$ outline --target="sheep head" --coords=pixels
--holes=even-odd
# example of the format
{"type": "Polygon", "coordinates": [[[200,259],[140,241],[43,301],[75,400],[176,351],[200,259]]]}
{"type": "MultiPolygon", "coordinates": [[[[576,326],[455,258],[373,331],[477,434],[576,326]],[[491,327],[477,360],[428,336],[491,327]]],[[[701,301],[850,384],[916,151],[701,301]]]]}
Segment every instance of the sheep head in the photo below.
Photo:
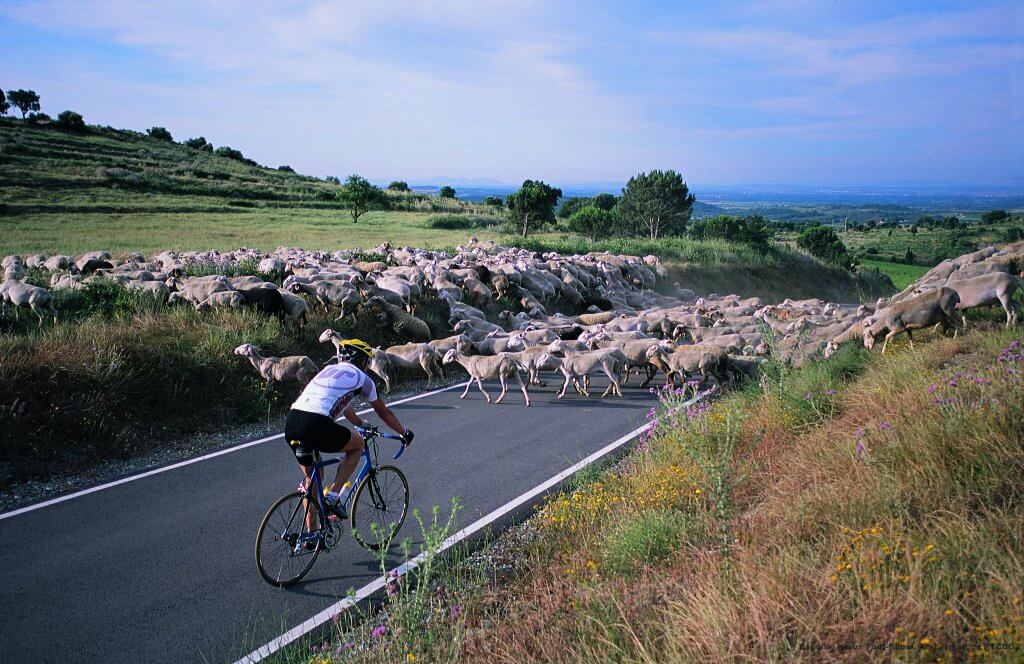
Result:
{"type": "Polygon", "coordinates": [[[332,329],[327,327],[318,338],[319,343],[327,343],[332,342],[334,338],[341,336],[332,329]]]}
{"type": "Polygon", "coordinates": [[[259,348],[249,343],[245,343],[234,349],[234,354],[247,357],[252,357],[256,355],[260,352],[259,348]]]}
{"type": "Polygon", "coordinates": [[[442,360],[442,364],[449,364],[455,361],[458,355],[458,350],[453,348],[448,350],[445,354],[442,360]]]}

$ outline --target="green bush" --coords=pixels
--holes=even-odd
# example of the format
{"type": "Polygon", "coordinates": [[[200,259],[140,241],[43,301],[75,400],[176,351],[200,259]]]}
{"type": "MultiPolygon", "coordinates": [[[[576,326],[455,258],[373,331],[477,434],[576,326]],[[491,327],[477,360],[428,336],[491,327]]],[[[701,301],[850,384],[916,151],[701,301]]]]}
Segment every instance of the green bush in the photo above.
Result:
{"type": "Polygon", "coordinates": [[[766,221],[760,215],[754,215],[742,218],[733,216],[720,215],[711,218],[699,220],[691,223],[688,232],[689,236],[699,240],[716,239],[747,244],[762,250],[768,250],[771,240],[772,232],[766,221]]]}
{"type": "Polygon", "coordinates": [[[426,226],[433,229],[448,230],[463,230],[482,229],[500,222],[496,217],[480,215],[449,214],[430,216],[426,221],[426,226]]]}
{"type": "Polygon", "coordinates": [[[81,132],[86,130],[86,126],[82,115],[74,111],[66,110],[59,114],[56,123],[59,128],[66,131],[81,132]]]}
{"type": "Polygon", "coordinates": [[[845,246],[832,228],[818,225],[808,228],[801,232],[797,239],[797,245],[806,250],[813,256],[833,265],[847,269],[852,267],[853,261],[845,246]]]}

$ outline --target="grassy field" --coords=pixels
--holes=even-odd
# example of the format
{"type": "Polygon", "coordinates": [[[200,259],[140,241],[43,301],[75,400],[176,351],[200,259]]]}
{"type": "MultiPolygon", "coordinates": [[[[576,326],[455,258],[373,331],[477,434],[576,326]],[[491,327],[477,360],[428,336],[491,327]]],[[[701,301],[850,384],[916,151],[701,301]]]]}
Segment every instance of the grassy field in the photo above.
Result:
{"type": "Polygon", "coordinates": [[[887,275],[892,281],[897,290],[901,290],[915,281],[926,273],[929,268],[917,265],[908,265],[900,263],[894,263],[864,258],[859,261],[864,267],[877,270],[887,275]]]}
{"type": "Polygon", "coordinates": [[[275,659],[290,662],[463,661],[554,662],[607,661],[644,663],[666,661],[1018,662],[1024,646],[1024,511],[1024,447],[1024,355],[1020,332],[976,328],[955,340],[925,334],[913,350],[904,342],[886,356],[849,344],[831,359],[795,371],[771,366],[764,379],[707,406],[680,408],[681,397],[664,393],[655,431],[611,471],[588,471],[567,491],[541,505],[525,536],[499,547],[495,566],[481,570],[436,565],[423,576],[397,580],[383,612],[367,622],[354,615],[339,615],[336,635],[321,646],[292,648],[275,659]]]}
{"type": "Polygon", "coordinates": [[[497,232],[435,229],[429,227],[430,213],[401,211],[375,211],[366,214],[354,225],[345,211],[279,207],[238,211],[95,213],[33,213],[0,218],[0,253],[81,253],[94,250],[150,252],[160,250],[232,250],[243,246],[271,250],[281,246],[326,250],[360,247],[369,248],[386,241],[394,245],[439,248],[466,242],[472,234],[482,239],[498,239],[497,232]]]}

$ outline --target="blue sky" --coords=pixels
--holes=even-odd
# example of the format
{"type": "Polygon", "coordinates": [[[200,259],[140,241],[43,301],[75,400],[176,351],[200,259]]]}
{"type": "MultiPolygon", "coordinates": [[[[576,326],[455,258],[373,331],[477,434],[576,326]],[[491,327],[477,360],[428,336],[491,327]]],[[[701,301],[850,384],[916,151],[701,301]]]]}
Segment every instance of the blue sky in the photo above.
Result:
{"type": "Polygon", "coordinates": [[[833,185],[944,183],[1024,186],[1024,2],[872,2],[776,0],[753,3],[470,1],[352,1],[188,0],[160,3],[117,0],[5,0],[0,6],[0,38],[5,48],[0,87],[31,87],[41,94],[45,111],[78,110],[92,123],[139,129],[163,124],[179,139],[202,135],[218,145],[229,145],[268,165],[290,164],[303,173],[417,181],[436,176],[487,177],[511,183],[534,177],[561,184],[621,181],[640,171],[673,167],[693,184],[767,183],[833,185]]]}

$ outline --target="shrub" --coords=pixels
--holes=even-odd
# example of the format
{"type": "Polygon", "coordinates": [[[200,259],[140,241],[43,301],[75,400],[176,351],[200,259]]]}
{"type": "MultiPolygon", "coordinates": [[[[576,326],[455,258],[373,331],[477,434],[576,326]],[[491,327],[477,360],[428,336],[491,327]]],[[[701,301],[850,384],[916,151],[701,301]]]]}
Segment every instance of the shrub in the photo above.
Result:
{"type": "Polygon", "coordinates": [[[406,182],[402,181],[393,181],[388,184],[387,188],[389,191],[404,192],[410,192],[410,187],[406,182]]]}
{"type": "Polygon", "coordinates": [[[339,177],[329,175],[324,178],[325,182],[336,185],[340,185],[341,183],[339,177]]]}
{"type": "Polygon", "coordinates": [[[478,215],[444,214],[429,217],[426,222],[427,227],[434,229],[449,230],[467,230],[485,228],[498,222],[494,217],[478,215]]]}
{"type": "Polygon", "coordinates": [[[439,198],[444,199],[455,199],[457,198],[455,189],[449,186],[442,186],[439,191],[439,198]]]}
{"type": "Polygon", "coordinates": [[[172,142],[173,138],[170,132],[165,127],[155,126],[147,129],[147,135],[154,139],[168,142],[172,142]]]}
{"type": "Polygon", "coordinates": [[[772,233],[762,216],[756,215],[741,218],[732,216],[720,215],[708,219],[704,219],[693,222],[689,229],[688,234],[692,237],[699,240],[717,239],[747,244],[765,251],[769,247],[772,233]]]}
{"type": "Polygon", "coordinates": [[[571,197],[563,200],[560,205],[558,211],[557,216],[563,219],[567,219],[571,217],[589,203],[591,199],[584,197],[571,197]]]}
{"type": "Polygon", "coordinates": [[[212,144],[207,141],[203,136],[187,139],[184,143],[185,146],[190,148],[207,152],[212,152],[214,148],[212,144]]]}
{"type": "Polygon", "coordinates": [[[295,173],[295,171],[291,166],[287,165],[282,165],[278,167],[277,166],[277,170],[283,172],[291,173],[295,173]]]}
{"type": "Polygon", "coordinates": [[[504,207],[504,202],[502,198],[498,196],[487,196],[484,201],[486,205],[493,207],[500,208],[504,207]]]}
{"type": "Polygon", "coordinates": [[[218,156],[223,157],[237,161],[246,161],[246,159],[241,151],[227,146],[222,146],[215,149],[214,154],[218,156]]]}
{"type": "Polygon", "coordinates": [[[569,220],[568,226],[571,231],[585,236],[593,240],[611,235],[615,229],[618,221],[616,216],[613,212],[589,205],[578,210],[569,220]]]}
{"type": "Polygon", "coordinates": [[[797,245],[806,250],[812,255],[824,261],[849,270],[852,266],[852,259],[845,246],[832,228],[823,226],[813,226],[801,232],[797,239],[797,245]]]}
{"type": "Polygon", "coordinates": [[[81,114],[69,110],[65,110],[59,114],[56,123],[59,128],[68,131],[80,132],[85,131],[86,127],[84,120],[81,114]]]}
{"type": "Polygon", "coordinates": [[[983,214],[980,221],[987,224],[992,223],[998,223],[1009,219],[1010,215],[1004,210],[993,210],[983,214]]]}

